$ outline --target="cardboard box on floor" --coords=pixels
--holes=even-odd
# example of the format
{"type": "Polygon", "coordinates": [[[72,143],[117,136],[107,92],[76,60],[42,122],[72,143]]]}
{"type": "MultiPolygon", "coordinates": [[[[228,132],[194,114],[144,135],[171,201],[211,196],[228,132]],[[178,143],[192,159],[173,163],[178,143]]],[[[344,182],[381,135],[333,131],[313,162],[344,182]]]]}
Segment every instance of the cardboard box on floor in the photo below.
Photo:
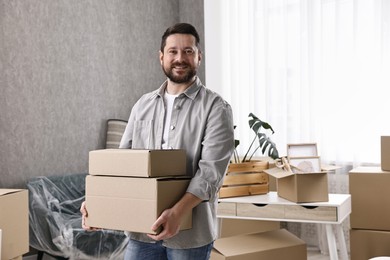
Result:
{"type": "Polygon", "coordinates": [[[381,256],[390,256],[390,232],[388,231],[363,230],[358,229],[350,229],[350,252],[352,260],[365,260],[381,256]]]}
{"type": "MultiPolygon", "coordinates": [[[[155,221],[165,209],[172,207],[185,193],[191,179],[185,178],[144,178],[126,177],[98,176],[88,175],[86,178],[86,205],[88,212],[88,216],[86,220],[87,225],[93,227],[108,229],[147,233],[158,233],[151,230],[150,228],[155,221]]],[[[192,214],[188,214],[180,226],[182,230],[192,228],[192,214]]]]}
{"type": "Polygon", "coordinates": [[[186,175],[186,154],[184,150],[147,150],[125,149],[102,149],[89,152],[89,174],[94,175],[130,176],[135,177],[153,177],[176,176],[186,175]]]}
{"type": "Polygon", "coordinates": [[[352,169],[349,173],[349,188],[351,196],[351,200],[352,212],[350,216],[350,222],[351,228],[358,229],[381,230],[390,231],[390,191],[389,187],[390,181],[390,171],[384,171],[379,167],[359,167],[352,169]]]}
{"type": "Polygon", "coordinates": [[[1,247],[1,252],[0,259],[6,260],[15,258],[29,252],[29,231],[28,208],[28,191],[24,189],[0,189],[0,229],[2,230],[1,247]]]}
{"type": "Polygon", "coordinates": [[[287,260],[303,260],[307,259],[306,243],[294,235],[284,229],[280,229],[265,232],[241,235],[217,239],[214,243],[214,247],[211,253],[211,260],[287,260]]]}
{"type": "Polygon", "coordinates": [[[263,171],[277,179],[277,190],[278,196],[297,203],[312,202],[325,202],[329,200],[328,193],[328,180],[327,171],[320,172],[316,173],[292,173],[276,167],[266,170],[263,171]]]}
{"type": "Polygon", "coordinates": [[[280,229],[280,222],[276,221],[271,221],[253,220],[249,219],[219,218],[219,226],[220,238],[228,237],[233,236],[245,234],[263,232],[273,230],[280,229]]]}

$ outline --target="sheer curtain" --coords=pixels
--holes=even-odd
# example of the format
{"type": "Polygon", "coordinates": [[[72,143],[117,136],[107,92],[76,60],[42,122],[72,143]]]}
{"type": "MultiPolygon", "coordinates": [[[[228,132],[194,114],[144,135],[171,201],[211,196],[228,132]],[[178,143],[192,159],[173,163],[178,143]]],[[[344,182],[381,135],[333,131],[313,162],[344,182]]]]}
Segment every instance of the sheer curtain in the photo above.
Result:
{"type": "Polygon", "coordinates": [[[236,137],[241,142],[239,152],[243,153],[253,136],[248,127],[248,115],[251,111],[260,118],[270,123],[276,132],[271,138],[277,145],[281,155],[286,155],[287,143],[317,142],[322,162],[356,166],[367,163],[380,164],[380,135],[390,135],[390,120],[386,119],[389,110],[390,66],[390,1],[386,0],[205,0],[205,38],[206,82],[208,87],[218,92],[232,105],[236,129],[236,137]]]}
{"type": "MultiPolygon", "coordinates": [[[[346,173],[352,167],[368,164],[380,165],[380,135],[390,135],[389,105],[390,93],[390,0],[205,0],[205,40],[206,86],[219,93],[232,105],[236,129],[235,135],[240,141],[239,151],[242,155],[254,136],[248,127],[248,114],[252,112],[259,117],[273,126],[275,133],[272,137],[278,148],[280,155],[286,155],[286,148],[288,143],[316,142],[323,163],[333,163],[344,167],[337,173],[346,173]]],[[[326,252],[326,240],[323,235],[323,231],[313,224],[301,224],[288,223],[288,229],[297,234],[310,245],[319,246],[322,251],[326,252]],[[320,239],[316,240],[318,230],[320,239]]],[[[349,193],[348,176],[344,174],[329,174],[330,193],[349,193]]],[[[347,220],[344,232],[349,243],[349,224],[347,220]]]]}

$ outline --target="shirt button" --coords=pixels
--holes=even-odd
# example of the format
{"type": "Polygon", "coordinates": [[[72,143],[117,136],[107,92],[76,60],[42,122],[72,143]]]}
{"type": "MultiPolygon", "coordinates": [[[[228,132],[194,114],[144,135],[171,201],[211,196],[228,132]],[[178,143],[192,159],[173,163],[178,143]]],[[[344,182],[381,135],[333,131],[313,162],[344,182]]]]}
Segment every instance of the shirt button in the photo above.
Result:
{"type": "Polygon", "coordinates": [[[173,126],[172,124],[170,127],[171,130],[174,130],[175,128],[174,124],[173,126]]]}
{"type": "Polygon", "coordinates": [[[179,105],[175,105],[174,108],[178,110],[181,108],[179,105]]]}

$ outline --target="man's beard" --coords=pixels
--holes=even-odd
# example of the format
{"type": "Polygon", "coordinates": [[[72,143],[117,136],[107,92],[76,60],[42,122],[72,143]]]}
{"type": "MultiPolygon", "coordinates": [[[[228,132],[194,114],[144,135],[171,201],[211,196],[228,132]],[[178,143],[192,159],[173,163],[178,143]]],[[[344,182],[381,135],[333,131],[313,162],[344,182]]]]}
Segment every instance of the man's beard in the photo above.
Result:
{"type": "Polygon", "coordinates": [[[171,64],[173,65],[166,69],[165,69],[163,64],[162,67],[162,68],[165,74],[172,82],[180,84],[190,82],[196,74],[197,73],[197,69],[196,68],[192,68],[187,64],[171,64]],[[185,74],[181,75],[174,75],[173,71],[173,67],[176,65],[185,65],[189,67],[190,68],[185,74]]]}

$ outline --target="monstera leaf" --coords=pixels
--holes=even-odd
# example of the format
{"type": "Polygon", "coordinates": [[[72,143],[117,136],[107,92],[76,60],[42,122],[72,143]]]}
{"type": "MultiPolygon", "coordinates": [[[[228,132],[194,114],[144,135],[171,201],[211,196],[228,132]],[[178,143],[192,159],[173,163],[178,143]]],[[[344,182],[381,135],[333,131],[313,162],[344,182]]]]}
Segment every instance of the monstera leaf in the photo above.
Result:
{"type": "Polygon", "coordinates": [[[255,132],[255,136],[244,157],[242,161],[250,161],[251,159],[258,149],[261,149],[262,154],[266,154],[270,157],[274,159],[280,158],[279,157],[278,151],[275,144],[265,133],[261,132],[262,129],[271,131],[274,135],[274,131],[270,124],[261,120],[256,116],[252,112],[249,115],[249,127],[255,132]],[[252,149],[252,148],[257,138],[258,142],[258,146],[252,149]],[[253,151],[248,158],[248,154],[253,150],[253,151]]]}

